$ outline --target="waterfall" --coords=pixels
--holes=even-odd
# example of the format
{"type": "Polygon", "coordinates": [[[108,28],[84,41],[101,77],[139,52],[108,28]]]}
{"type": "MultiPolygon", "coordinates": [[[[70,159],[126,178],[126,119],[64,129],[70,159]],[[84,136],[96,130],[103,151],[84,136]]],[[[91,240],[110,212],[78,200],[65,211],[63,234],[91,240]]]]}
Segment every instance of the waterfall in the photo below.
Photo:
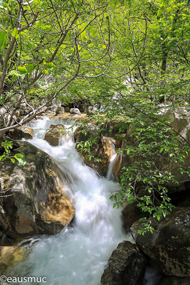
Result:
{"type": "Polygon", "coordinates": [[[113,176],[112,172],[116,157],[117,157],[117,154],[115,150],[115,145],[112,143],[114,153],[113,154],[110,160],[110,163],[108,169],[107,174],[106,176],[107,180],[111,180],[113,177],[113,176]]]}
{"type": "Polygon", "coordinates": [[[69,176],[69,181],[63,181],[63,183],[69,183],[69,187],[72,191],[76,211],[74,220],[71,226],[68,226],[55,236],[42,236],[35,239],[31,239],[29,244],[24,245],[28,248],[30,253],[27,259],[23,262],[17,263],[11,270],[11,276],[37,276],[35,277],[45,276],[47,281],[46,284],[51,285],[99,285],[102,273],[113,250],[117,247],[118,243],[129,238],[122,230],[121,213],[121,209],[114,209],[109,197],[118,190],[118,184],[108,180],[112,171],[112,167],[111,163],[107,174],[108,179],[99,177],[93,170],[85,165],[75,148],[75,144],[72,138],[72,130],[69,129],[75,123],[71,121],[57,121],[44,118],[30,125],[34,131],[34,138],[28,142],[48,153],[57,164],[62,172],[69,176]],[[48,144],[44,139],[45,135],[51,124],[62,123],[67,128],[70,135],[61,139],[59,146],[54,147],[48,144]]]}

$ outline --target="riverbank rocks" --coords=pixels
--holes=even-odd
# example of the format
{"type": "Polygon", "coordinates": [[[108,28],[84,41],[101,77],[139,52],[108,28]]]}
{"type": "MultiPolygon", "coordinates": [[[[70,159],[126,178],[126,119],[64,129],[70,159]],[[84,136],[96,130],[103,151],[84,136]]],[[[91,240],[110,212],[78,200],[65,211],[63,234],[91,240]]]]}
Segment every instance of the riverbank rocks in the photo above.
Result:
{"type": "Polygon", "coordinates": [[[55,125],[51,125],[51,129],[45,134],[45,138],[44,138],[50,145],[55,146],[59,145],[59,141],[61,137],[65,134],[65,130],[63,125],[59,124],[55,125]]]}
{"type": "MultiPolygon", "coordinates": [[[[186,129],[186,128],[190,123],[190,108],[188,107],[176,107],[175,109],[171,108],[163,110],[163,113],[168,120],[169,120],[170,124],[175,131],[179,133],[180,133],[186,129]]],[[[185,138],[187,138],[184,132],[183,135],[185,135],[185,138]]],[[[190,126],[187,128],[190,129],[190,126]]]]}
{"type": "Polygon", "coordinates": [[[148,217],[149,215],[141,210],[138,206],[137,208],[137,202],[133,202],[132,204],[126,204],[123,209],[122,212],[122,214],[123,226],[127,233],[130,229],[130,228],[134,222],[138,221],[139,219],[147,216],[148,217]]]}
{"type": "Polygon", "coordinates": [[[0,269],[0,274],[4,274],[5,271],[8,266],[12,266],[16,263],[24,260],[26,256],[26,251],[24,247],[10,246],[0,246],[0,260],[1,264],[0,269]]]}
{"type": "Polygon", "coordinates": [[[152,220],[153,225],[155,229],[152,235],[149,231],[143,235],[136,234],[140,226],[139,222],[135,222],[132,226],[132,234],[136,242],[137,246],[141,249],[143,253],[147,255],[152,266],[156,268],[163,274],[167,276],[186,277],[190,276],[190,238],[190,206],[185,208],[177,208],[173,210],[173,212],[160,222],[152,220]]]}
{"type": "Polygon", "coordinates": [[[75,115],[81,115],[81,113],[79,109],[77,108],[71,108],[70,110],[70,114],[75,115]]]}
{"type": "Polygon", "coordinates": [[[18,153],[25,155],[26,164],[23,167],[16,162],[13,164],[8,158],[5,162],[0,162],[0,167],[1,179],[0,183],[1,187],[0,194],[0,245],[13,245],[18,240],[39,234],[56,234],[67,225],[68,225],[74,216],[74,208],[72,202],[67,194],[70,190],[64,185],[60,184],[57,174],[59,170],[55,163],[51,159],[49,155],[27,142],[19,142],[17,148],[11,152],[11,155],[18,153]]]}
{"type": "Polygon", "coordinates": [[[102,135],[100,135],[99,128],[97,125],[91,123],[87,123],[84,127],[80,126],[82,127],[77,128],[74,134],[77,149],[84,159],[84,163],[92,168],[96,171],[101,175],[106,176],[107,172],[110,162],[111,158],[115,152],[114,147],[114,140],[113,138],[109,138],[102,135]],[[86,152],[84,148],[80,148],[79,146],[81,142],[85,144],[85,143],[88,139],[89,141],[89,148],[90,152],[86,152]]]}
{"type": "Polygon", "coordinates": [[[22,126],[11,130],[10,130],[8,134],[9,134],[9,137],[15,140],[20,140],[24,138],[25,139],[32,139],[33,137],[33,130],[31,128],[22,126]]]}
{"type": "Polygon", "coordinates": [[[57,107],[56,112],[55,110],[55,115],[60,115],[65,113],[65,111],[64,107],[57,107]]]}
{"type": "Polygon", "coordinates": [[[118,245],[117,249],[113,251],[111,256],[108,261],[108,265],[103,274],[101,278],[101,284],[104,285],[143,285],[143,279],[146,267],[146,259],[136,246],[128,241],[124,241],[118,245]]]}

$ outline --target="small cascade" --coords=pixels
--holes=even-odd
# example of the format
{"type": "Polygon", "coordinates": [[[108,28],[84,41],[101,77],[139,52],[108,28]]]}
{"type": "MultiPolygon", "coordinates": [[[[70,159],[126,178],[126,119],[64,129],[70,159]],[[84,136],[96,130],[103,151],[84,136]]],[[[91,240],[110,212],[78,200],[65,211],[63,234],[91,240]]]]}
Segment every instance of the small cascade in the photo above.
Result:
{"type": "Polygon", "coordinates": [[[115,150],[115,146],[112,142],[113,152],[113,154],[110,160],[110,163],[108,169],[107,174],[106,176],[107,180],[113,180],[114,177],[113,176],[112,172],[113,168],[117,155],[117,154],[115,150]]]}
{"type": "Polygon", "coordinates": [[[41,236],[26,245],[30,253],[28,259],[19,263],[10,269],[11,276],[45,276],[48,285],[100,285],[101,276],[107,263],[109,257],[118,244],[125,239],[131,240],[131,236],[126,236],[122,229],[121,213],[121,209],[113,208],[113,205],[109,197],[118,190],[118,184],[110,180],[112,173],[112,169],[116,153],[112,157],[107,176],[108,179],[98,176],[95,171],[84,164],[80,156],[75,149],[75,144],[72,138],[72,133],[71,126],[74,125],[74,130],[76,127],[72,121],[57,121],[47,118],[43,118],[29,125],[34,129],[34,138],[28,142],[48,153],[57,164],[61,172],[69,178],[66,182],[63,175],[62,183],[68,186],[72,191],[72,197],[75,202],[75,218],[71,225],[62,230],[60,233],[54,236],[41,236]],[[62,123],[69,133],[64,136],[60,141],[60,145],[56,146],[51,146],[48,142],[43,139],[51,124],[58,124],[62,123]]]}
{"type": "Polygon", "coordinates": [[[156,285],[160,279],[161,277],[161,275],[158,270],[150,266],[147,266],[144,279],[144,285],[156,285]]]}

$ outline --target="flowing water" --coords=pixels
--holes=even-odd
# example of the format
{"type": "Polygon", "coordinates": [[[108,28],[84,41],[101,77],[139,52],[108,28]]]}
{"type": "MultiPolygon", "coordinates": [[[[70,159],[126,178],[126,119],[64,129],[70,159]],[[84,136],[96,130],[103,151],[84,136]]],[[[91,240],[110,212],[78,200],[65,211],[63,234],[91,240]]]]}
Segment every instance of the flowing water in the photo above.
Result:
{"type": "MultiPolygon", "coordinates": [[[[75,148],[75,144],[72,137],[73,130],[71,128],[75,122],[67,121],[62,122],[68,131],[68,134],[60,140],[59,146],[52,147],[43,139],[51,124],[61,123],[60,121],[51,120],[46,117],[42,120],[38,120],[32,124],[34,131],[34,139],[28,141],[49,154],[58,165],[62,172],[68,174],[70,182],[64,180],[64,183],[68,183],[71,190],[69,194],[74,200],[76,212],[72,225],[65,228],[58,234],[54,236],[43,236],[37,239],[30,239],[31,246],[25,245],[30,248],[30,253],[27,259],[11,268],[11,276],[27,276],[46,277],[46,284],[51,285],[99,285],[101,277],[109,257],[118,244],[125,239],[130,239],[124,233],[122,229],[121,214],[121,210],[113,208],[113,205],[109,198],[112,194],[118,190],[118,185],[112,181],[98,176],[93,170],[85,165],[75,148]]],[[[35,283],[39,285],[44,283],[35,283]]]]}
{"type": "Polygon", "coordinates": [[[117,153],[116,153],[114,144],[112,143],[114,153],[113,154],[111,158],[107,173],[106,177],[108,181],[109,180],[112,180],[114,178],[112,172],[116,157],[117,157],[117,153]]]}

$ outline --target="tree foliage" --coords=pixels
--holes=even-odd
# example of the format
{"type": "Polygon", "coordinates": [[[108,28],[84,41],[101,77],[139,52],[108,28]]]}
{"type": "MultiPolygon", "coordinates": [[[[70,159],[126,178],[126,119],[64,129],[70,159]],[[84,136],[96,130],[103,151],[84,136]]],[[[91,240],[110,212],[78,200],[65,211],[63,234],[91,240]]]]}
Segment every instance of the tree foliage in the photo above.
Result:
{"type": "Polygon", "coordinates": [[[9,115],[8,119],[5,123],[5,130],[21,125],[48,109],[50,102],[60,94],[63,102],[69,100],[67,87],[72,81],[78,77],[82,78],[87,75],[91,76],[95,75],[97,77],[104,73],[109,66],[111,50],[110,42],[109,21],[104,15],[107,8],[107,1],[70,1],[36,0],[25,2],[22,0],[3,0],[0,4],[1,20],[0,33],[1,37],[0,46],[1,71],[0,88],[1,104],[6,110],[9,115]],[[14,117],[16,111],[24,101],[30,109],[27,115],[20,121],[14,117]],[[92,68],[91,62],[96,62],[96,69],[92,68]],[[104,58],[104,64],[101,62],[104,58]],[[40,100],[44,97],[44,101],[40,100]],[[14,103],[10,105],[13,100],[14,103]]]}

